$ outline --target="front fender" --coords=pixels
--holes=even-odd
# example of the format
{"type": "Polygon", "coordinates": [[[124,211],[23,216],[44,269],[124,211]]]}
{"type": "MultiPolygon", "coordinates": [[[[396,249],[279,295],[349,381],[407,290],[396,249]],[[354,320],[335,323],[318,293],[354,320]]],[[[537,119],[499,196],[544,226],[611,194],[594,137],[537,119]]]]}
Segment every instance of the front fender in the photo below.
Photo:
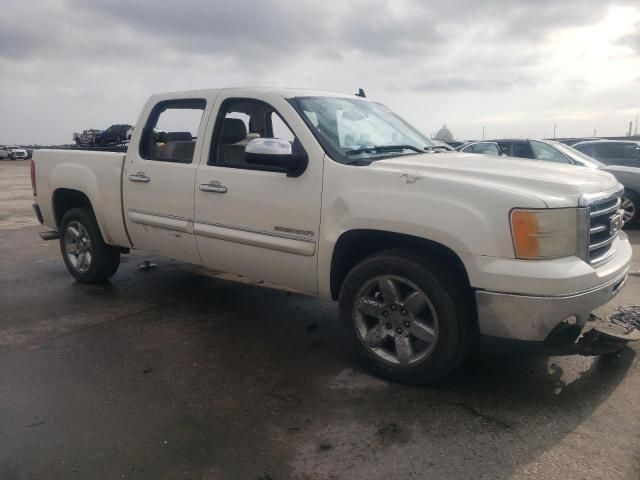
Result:
{"type": "Polygon", "coordinates": [[[514,258],[509,219],[510,210],[515,207],[534,208],[546,208],[542,200],[527,194],[485,183],[437,176],[414,175],[409,172],[398,172],[362,167],[351,167],[328,161],[325,166],[325,185],[323,193],[319,256],[319,284],[322,290],[329,284],[331,259],[338,238],[345,232],[355,229],[381,230],[413,236],[439,243],[456,253],[510,258],[514,258]]]}

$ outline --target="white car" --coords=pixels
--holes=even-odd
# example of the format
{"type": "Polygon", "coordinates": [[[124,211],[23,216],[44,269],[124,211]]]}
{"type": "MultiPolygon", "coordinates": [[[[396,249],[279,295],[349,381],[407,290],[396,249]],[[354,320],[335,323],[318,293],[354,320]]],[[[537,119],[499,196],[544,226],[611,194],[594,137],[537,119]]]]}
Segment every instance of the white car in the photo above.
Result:
{"type": "Polygon", "coordinates": [[[117,272],[121,253],[133,248],[218,270],[259,279],[339,302],[340,315],[360,357],[377,373],[395,381],[429,383],[451,372],[477,342],[485,347],[507,346],[553,353],[607,353],[640,336],[640,332],[593,319],[590,312],[619,294],[627,278],[632,252],[626,233],[621,231],[620,184],[613,176],[603,171],[535,161],[521,161],[446,151],[379,103],[356,96],[301,90],[251,89],[220,89],[153,95],[143,108],[126,154],[88,151],[39,150],[34,153],[33,185],[37,218],[59,235],[61,254],[70,273],[80,282],[93,283],[107,280],[117,272]]]}
{"type": "Polygon", "coordinates": [[[10,157],[10,155],[9,148],[5,146],[0,146],[0,159],[9,159],[10,157]]]}
{"type": "Polygon", "coordinates": [[[28,158],[28,152],[24,149],[20,147],[10,147],[8,148],[9,152],[9,158],[13,160],[23,160],[28,158]]]}

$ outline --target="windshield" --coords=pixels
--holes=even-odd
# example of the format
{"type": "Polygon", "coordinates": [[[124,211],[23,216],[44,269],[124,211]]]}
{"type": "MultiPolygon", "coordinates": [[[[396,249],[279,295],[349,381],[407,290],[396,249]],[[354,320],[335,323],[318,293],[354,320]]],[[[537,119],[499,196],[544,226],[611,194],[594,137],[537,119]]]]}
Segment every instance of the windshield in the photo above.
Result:
{"type": "Polygon", "coordinates": [[[362,163],[367,164],[375,160],[401,155],[408,155],[430,151],[449,151],[449,149],[431,141],[382,104],[360,99],[333,97],[298,97],[291,100],[325,150],[335,160],[345,164],[362,163]]]}
{"type": "Polygon", "coordinates": [[[579,164],[586,167],[595,168],[603,168],[607,166],[599,161],[568,145],[558,142],[557,142],[552,145],[559,151],[568,156],[574,161],[579,164]]]}

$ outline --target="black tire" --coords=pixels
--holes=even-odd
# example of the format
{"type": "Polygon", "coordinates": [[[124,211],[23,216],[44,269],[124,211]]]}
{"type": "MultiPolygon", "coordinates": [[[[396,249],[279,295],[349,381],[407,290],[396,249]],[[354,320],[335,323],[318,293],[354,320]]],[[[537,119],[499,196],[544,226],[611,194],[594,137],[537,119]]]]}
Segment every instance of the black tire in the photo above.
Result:
{"type": "Polygon", "coordinates": [[[626,221],[625,224],[627,226],[636,226],[640,221],[640,195],[634,191],[626,190],[623,195],[623,204],[625,199],[631,202],[635,211],[632,218],[626,221]]]}
{"type": "MultiPolygon", "coordinates": [[[[472,329],[470,302],[466,287],[444,263],[419,253],[389,250],[367,258],[350,271],[341,288],[339,303],[340,316],[349,330],[358,355],[367,367],[380,376],[393,381],[412,384],[426,384],[434,382],[448,375],[466,356],[470,348],[470,340],[472,329]],[[371,350],[382,350],[366,346],[356,324],[356,298],[367,285],[384,276],[405,279],[419,288],[428,299],[437,317],[437,335],[428,355],[423,359],[404,365],[390,363],[371,350]]],[[[404,337],[411,337],[407,329],[404,333],[404,337]]],[[[394,327],[389,332],[395,336],[394,327]]],[[[402,307],[403,315],[408,314],[402,307]]],[[[392,315],[397,316],[396,309],[392,315]]]]}
{"type": "Polygon", "coordinates": [[[60,248],[63,259],[68,270],[78,282],[92,284],[106,281],[115,274],[118,269],[120,261],[120,248],[105,244],[93,212],[89,207],[71,209],[64,215],[60,225],[60,248]],[[72,262],[65,246],[68,236],[71,238],[71,234],[67,233],[70,224],[75,226],[79,225],[83,227],[90,242],[90,250],[91,258],[88,262],[88,268],[78,269],[72,262]]]}

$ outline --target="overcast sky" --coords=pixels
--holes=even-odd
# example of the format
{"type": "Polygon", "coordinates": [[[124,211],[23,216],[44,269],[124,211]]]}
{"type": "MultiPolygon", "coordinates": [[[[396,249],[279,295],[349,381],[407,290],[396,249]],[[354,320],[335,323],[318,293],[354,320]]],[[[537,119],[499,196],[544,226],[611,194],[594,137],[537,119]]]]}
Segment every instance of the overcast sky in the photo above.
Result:
{"type": "Polygon", "coordinates": [[[362,87],[370,98],[383,102],[430,136],[446,122],[457,138],[480,138],[485,125],[487,138],[511,136],[552,136],[554,122],[560,136],[614,135],[622,135],[640,111],[640,1],[568,0],[429,0],[263,0],[259,1],[181,0],[3,0],[0,21],[0,143],[71,143],[73,132],[88,128],[104,128],[114,123],[135,123],[140,108],[148,95],[165,91],[236,86],[279,86],[313,88],[351,93],[362,87]]]}

